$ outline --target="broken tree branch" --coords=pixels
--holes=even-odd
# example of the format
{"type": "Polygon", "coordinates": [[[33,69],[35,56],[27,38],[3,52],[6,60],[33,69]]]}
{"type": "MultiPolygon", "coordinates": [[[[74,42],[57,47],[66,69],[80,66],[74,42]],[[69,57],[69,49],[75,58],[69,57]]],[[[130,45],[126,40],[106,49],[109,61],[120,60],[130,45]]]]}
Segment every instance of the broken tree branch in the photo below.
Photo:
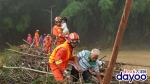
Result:
{"type": "Polygon", "coordinates": [[[13,67],[3,66],[3,68],[10,69],[21,69],[28,70],[40,73],[46,74],[53,75],[53,73],[42,71],[29,68],[23,67],[13,67]]]}
{"type": "Polygon", "coordinates": [[[6,50],[12,51],[17,53],[26,55],[30,56],[43,58],[48,59],[48,57],[46,57],[35,55],[26,53],[20,52],[12,49],[8,49],[6,50]]]}

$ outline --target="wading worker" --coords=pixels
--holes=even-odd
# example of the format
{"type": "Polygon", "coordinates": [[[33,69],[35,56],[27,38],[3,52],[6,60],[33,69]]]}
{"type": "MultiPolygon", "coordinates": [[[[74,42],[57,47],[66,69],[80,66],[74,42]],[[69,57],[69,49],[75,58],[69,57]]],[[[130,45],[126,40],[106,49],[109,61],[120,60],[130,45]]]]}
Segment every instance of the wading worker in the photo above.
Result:
{"type": "Polygon", "coordinates": [[[84,82],[89,82],[92,77],[92,75],[89,71],[90,68],[93,68],[96,73],[96,76],[98,80],[100,83],[101,84],[102,84],[100,75],[99,70],[99,66],[98,62],[99,64],[98,58],[100,54],[100,51],[97,49],[93,49],[91,52],[87,50],[83,50],[77,54],[77,56],[75,58],[75,62],[72,67],[71,74],[72,75],[76,78],[73,79],[74,82],[77,82],[79,78],[79,73],[82,73],[83,79],[86,81],[84,82]]]}
{"type": "Polygon", "coordinates": [[[49,64],[52,72],[54,76],[57,81],[62,82],[65,78],[63,75],[64,71],[65,71],[69,61],[74,61],[73,52],[75,50],[73,50],[77,45],[79,42],[79,37],[76,33],[72,33],[68,36],[68,40],[64,43],[56,47],[53,51],[49,58],[49,64]]]}

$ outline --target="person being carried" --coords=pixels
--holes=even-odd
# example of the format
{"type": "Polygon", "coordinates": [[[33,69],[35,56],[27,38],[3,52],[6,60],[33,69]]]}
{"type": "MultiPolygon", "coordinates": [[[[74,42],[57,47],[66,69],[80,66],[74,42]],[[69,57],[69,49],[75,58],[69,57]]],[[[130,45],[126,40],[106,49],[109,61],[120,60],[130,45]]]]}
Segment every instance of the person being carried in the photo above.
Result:
{"type": "Polygon", "coordinates": [[[87,50],[83,50],[77,54],[76,58],[75,56],[75,61],[72,67],[71,74],[72,75],[76,78],[73,79],[74,82],[77,82],[79,78],[79,73],[82,73],[83,79],[86,81],[84,82],[89,82],[92,77],[92,75],[89,71],[90,68],[93,68],[96,73],[97,78],[100,83],[101,84],[102,84],[102,83],[99,71],[99,66],[98,62],[99,64],[98,58],[100,54],[100,51],[97,49],[93,49],[91,52],[87,50]]]}
{"type": "Polygon", "coordinates": [[[36,30],[35,34],[34,38],[35,36],[35,42],[36,46],[39,46],[39,30],[36,30]]]}
{"type": "Polygon", "coordinates": [[[68,36],[68,40],[66,41],[62,44],[56,47],[53,51],[49,58],[49,65],[53,74],[55,79],[60,82],[62,82],[65,78],[63,75],[64,71],[65,71],[69,61],[74,61],[74,57],[73,55],[74,49],[77,45],[79,42],[79,38],[78,34],[74,33],[72,33],[68,36]]]}
{"type": "Polygon", "coordinates": [[[62,18],[62,22],[61,26],[62,24],[61,28],[63,29],[63,33],[65,36],[67,38],[69,34],[69,29],[67,27],[67,19],[68,18],[64,17],[62,18]]]}
{"type": "Polygon", "coordinates": [[[61,33],[63,32],[61,26],[61,19],[58,15],[55,19],[55,26],[53,27],[53,31],[54,39],[55,39],[54,43],[56,46],[56,47],[62,44],[66,41],[65,36],[61,33]]]}
{"type": "Polygon", "coordinates": [[[29,44],[32,44],[32,39],[31,34],[28,34],[27,41],[29,44]]]}

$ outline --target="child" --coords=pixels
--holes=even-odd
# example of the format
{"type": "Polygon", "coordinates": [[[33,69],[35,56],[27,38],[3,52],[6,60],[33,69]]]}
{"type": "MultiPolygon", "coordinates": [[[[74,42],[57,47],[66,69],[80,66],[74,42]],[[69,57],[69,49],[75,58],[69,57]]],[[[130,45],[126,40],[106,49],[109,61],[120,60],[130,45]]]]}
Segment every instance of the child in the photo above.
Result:
{"type": "Polygon", "coordinates": [[[69,34],[69,30],[68,30],[67,26],[66,22],[67,24],[67,19],[68,18],[64,17],[62,19],[62,26],[61,26],[63,30],[63,33],[65,36],[67,38],[69,34]]]}

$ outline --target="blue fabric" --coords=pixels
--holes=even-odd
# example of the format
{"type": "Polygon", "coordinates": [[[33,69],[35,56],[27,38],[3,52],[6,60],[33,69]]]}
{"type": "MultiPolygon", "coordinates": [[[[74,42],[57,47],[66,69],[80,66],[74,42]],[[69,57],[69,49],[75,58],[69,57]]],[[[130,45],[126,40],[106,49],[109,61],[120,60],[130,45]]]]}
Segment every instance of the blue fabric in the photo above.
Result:
{"type": "Polygon", "coordinates": [[[40,38],[40,43],[42,44],[44,39],[42,38],[40,38]]]}

